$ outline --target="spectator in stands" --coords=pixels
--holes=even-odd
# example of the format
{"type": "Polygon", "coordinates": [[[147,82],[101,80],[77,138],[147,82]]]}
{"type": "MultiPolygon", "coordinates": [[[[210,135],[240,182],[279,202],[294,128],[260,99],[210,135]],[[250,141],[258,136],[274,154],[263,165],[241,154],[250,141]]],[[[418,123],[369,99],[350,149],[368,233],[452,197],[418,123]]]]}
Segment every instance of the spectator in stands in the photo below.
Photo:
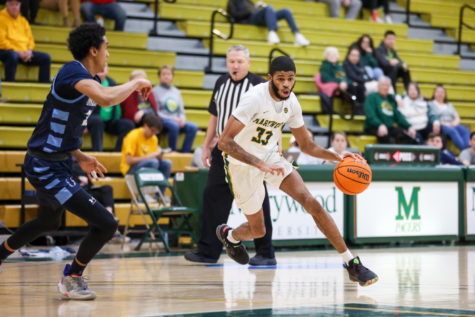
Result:
{"type": "MultiPolygon", "coordinates": [[[[347,150],[348,148],[348,141],[346,133],[342,131],[334,131],[331,137],[331,146],[328,150],[338,154],[342,156],[347,153],[351,153],[347,150]]],[[[335,164],[338,162],[334,161],[324,161],[323,164],[335,164]]]]}
{"type": "MultiPolygon", "coordinates": [[[[117,222],[120,220],[115,216],[113,186],[107,185],[97,186],[93,185],[80,166],[76,159],[73,158],[72,163],[72,175],[75,181],[80,184],[83,189],[98,201],[113,215],[117,222]]],[[[110,242],[118,243],[122,241],[123,237],[118,228],[110,242]]],[[[125,240],[127,242],[131,240],[127,236],[125,240]]]]}
{"type": "MultiPolygon", "coordinates": [[[[87,128],[91,136],[92,146],[92,151],[102,151],[103,147],[103,139],[104,131],[117,136],[116,145],[114,151],[121,151],[123,138],[136,126],[132,120],[121,118],[122,111],[120,105],[117,105],[112,107],[96,107],[94,111],[88,119],[87,128]]],[[[102,86],[106,87],[115,86],[116,82],[111,78],[107,76],[108,72],[108,67],[107,64],[103,72],[96,74],[100,77],[102,86]]]]}
{"type": "Polygon", "coordinates": [[[360,63],[364,66],[367,73],[371,78],[377,81],[384,75],[383,71],[379,66],[378,61],[375,55],[375,51],[372,38],[368,34],[364,34],[357,40],[356,44],[360,51],[360,63]]]}
{"type": "Polygon", "coordinates": [[[364,100],[364,90],[359,89],[358,83],[353,81],[347,77],[344,69],[339,61],[340,55],[338,49],[331,46],[326,48],[324,52],[324,56],[325,60],[321,63],[320,69],[321,81],[324,83],[328,83],[332,82],[338,84],[338,89],[342,92],[351,95],[357,96],[356,99],[361,101],[364,100]]]}
{"type": "Polygon", "coordinates": [[[371,10],[372,17],[371,18],[373,22],[382,23],[380,22],[385,22],[390,24],[392,23],[392,19],[389,13],[389,0],[363,0],[363,7],[371,10]],[[379,18],[377,10],[377,9],[382,6],[383,7],[383,11],[384,15],[383,20],[379,18]]]}
{"type": "Polygon", "coordinates": [[[27,19],[30,24],[36,24],[35,20],[39,9],[40,4],[40,0],[21,0],[21,15],[27,19]]]}
{"type": "Polygon", "coordinates": [[[427,145],[430,146],[440,149],[440,164],[459,165],[464,165],[463,163],[456,158],[455,154],[448,150],[449,149],[444,148],[443,139],[441,135],[433,132],[429,134],[427,141],[427,145]]]}
{"type": "Polygon", "coordinates": [[[407,121],[397,108],[395,97],[389,93],[391,82],[390,78],[386,77],[382,77],[378,82],[378,92],[371,94],[366,98],[365,103],[366,120],[365,121],[365,133],[377,136],[379,143],[391,143],[412,144],[416,144],[416,132],[407,121]]]}
{"type": "Polygon", "coordinates": [[[34,51],[35,44],[29,23],[24,17],[19,14],[21,3],[17,0],[7,0],[4,9],[0,11],[0,59],[3,63],[5,68],[5,81],[10,82],[14,82],[18,63],[24,64],[28,66],[39,66],[39,82],[45,83],[49,83],[50,79],[50,71],[51,59],[49,54],[36,51],[34,51]]]}
{"type": "Polygon", "coordinates": [[[124,139],[122,149],[122,156],[120,168],[122,175],[133,174],[142,167],[153,168],[159,170],[168,179],[171,174],[172,162],[167,159],[163,159],[163,154],[159,148],[157,134],[162,130],[162,123],[160,117],[154,114],[146,114],[143,119],[143,126],[130,131],[124,139]]]}
{"type": "Polygon", "coordinates": [[[95,22],[96,20],[95,16],[100,15],[105,18],[109,18],[115,20],[115,25],[114,30],[119,31],[123,31],[125,26],[127,15],[124,9],[114,0],[86,0],[82,2],[80,9],[81,14],[85,22],[95,22]]]}
{"type": "Polygon", "coordinates": [[[77,27],[81,24],[80,13],[80,0],[41,0],[40,7],[45,9],[57,11],[59,10],[62,16],[63,22],[63,26],[67,27],[71,27],[71,23],[69,17],[69,1],[70,3],[72,12],[74,17],[74,22],[72,26],[77,27]]]}
{"type": "Polygon", "coordinates": [[[425,100],[421,97],[419,85],[415,82],[411,82],[406,93],[401,96],[396,94],[396,98],[398,109],[409,123],[416,131],[416,137],[421,144],[422,142],[428,138],[429,133],[433,132],[437,134],[440,133],[440,125],[438,121],[433,124],[431,119],[433,119],[430,112],[430,108],[425,100]]]}
{"type": "Polygon", "coordinates": [[[470,147],[467,148],[462,151],[459,156],[459,160],[465,165],[475,165],[475,132],[471,132],[470,137],[470,142],[469,140],[470,147]]]}
{"type": "Polygon", "coordinates": [[[378,87],[377,81],[373,79],[367,74],[365,69],[360,62],[360,53],[359,49],[355,46],[350,46],[347,56],[343,64],[344,70],[348,78],[353,82],[354,88],[358,102],[363,103],[364,101],[364,96],[377,91],[378,87]]]}
{"type": "Polygon", "coordinates": [[[276,32],[278,28],[277,21],[283,19],[285,19],[295,38],[295,44],[301,46],[307,46],[311,43],[300,33],[293,16],[292,12],[288,9],[284,9],[275,11],[272,6],[259,1],[256,5],[250,0],[228,0],[227,8],[228,13],[235,19],[237,23],[245,23],[260,26],[266,26],[269,31],[267,39],[270,44],[277,44],[281,42],[276,32]]]}
{"type": "Polygon", "coordinates": [[[172,83],[174,74],[174,69],[170,66],[165,65],[159,68],[158,73],[160,84],[153,88],[153,94],[158,104],[158,113],[161,118],[163,123],[164,131],[168,133],[168,144],[172,151],[177,151],[177,144],[179,133],[184,131],[185,137],[181,152],[187,153],[191,153],[194,140],[199,127],[194,122],[187,122],[184,109],[184,105],[181,93],[172,83]]]}
{"type": "Polygon", "coordinates": [[[392,81],[393,87],[396,92],[396,82],[398,77],[402,77],[404,84],[404,89],[407,90],[408,83],[411,82],[410,72],[407,64],[402,61],[399,57],[394,49],[396,38],[394,31],[389,30],[385,32],[384,38],[380,45],[376,50],[376,56],[380,65],[385,73],[392,81]]]}
{"type": "MultiPolygon", "coordinates": [[[[157,106],[154,94],[150,94],[147,100],[143,100],[138,92],[133,92],[121,105],[123,118],[131,120],[136,123],[136,126],[142,126],[142,120],[145,114],[157,114],[157,106]]],[[[135,79],[142,78],[147,79],[147,74],[142,70],[133,70],[130,76],[130,81],[135,79]]]]}
{"type": "Polygon", "coordinates": [[[330,16],[338,19],[340,16],[340,10],[341,6],[347,8],[345,18],[349,20],[353,20],[356,19],[360,11],[362,4],[361,0],[319,0],[320,2],[329,4],[330,16]]]}
{"type": "Polygon", "coordinates": [[[463,150],[469,147],[470,132],[464,125],[460,124],[460,118],[456,110],[452,104],[447,102],[447,96],[446,91],[443,85],[440,84],[436,86],[432,99],[429,103],[432,113],[436,119],[433,124],[439,123],[441,127],[443,134],[449,137],[458,149],[463,150]]]}

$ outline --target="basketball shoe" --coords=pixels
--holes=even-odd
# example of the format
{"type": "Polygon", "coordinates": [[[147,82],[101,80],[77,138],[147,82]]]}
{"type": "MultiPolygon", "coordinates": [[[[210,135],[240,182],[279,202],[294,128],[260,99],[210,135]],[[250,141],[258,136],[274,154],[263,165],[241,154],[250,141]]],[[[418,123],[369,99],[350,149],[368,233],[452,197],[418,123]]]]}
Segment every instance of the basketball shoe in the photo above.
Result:
{"type": "Polygon", "coordinates": [[[87,284],[82,276],[78,276],[66,275],[70,268],[70,264],[66,264],[61,281],[58,284],[58,291],[62,294],[63,298],[77,300],[91,300],[96,298],[96,293],[88,288],[87,284]]]}
{"type": "Polygon", "coordinates": [[[362,286],[368,286],[373,284],[378,281],[378,276],[373,272],[364,266],[360,261],[359,257],[355,257],[347,264],[349,265],[344,264],[344,266],[347,270],[351,281],[358,282],[362,286]]]}
{"type": "Polygon", "coordinates": [[[217,226],[216,232],[218,239],[223,243],[226,248],[226,253],[227,251],[228,256],[240,264],[244,265],[249,263],[249,256],[245,247],[240,241],[238,244],[231,243],[227,238],[228,231],[232,228],[225,224],[217,226]]]}

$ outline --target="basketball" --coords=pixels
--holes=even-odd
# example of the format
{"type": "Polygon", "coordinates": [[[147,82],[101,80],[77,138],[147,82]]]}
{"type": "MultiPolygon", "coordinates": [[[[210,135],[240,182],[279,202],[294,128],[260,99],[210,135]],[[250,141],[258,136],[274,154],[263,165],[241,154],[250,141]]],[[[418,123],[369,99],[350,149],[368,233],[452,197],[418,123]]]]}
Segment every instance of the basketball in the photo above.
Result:
{"type": "Polygon", "coordinates": [[[340,190],[346,194],[351,195],[359,194],[364,191],[368,187],[371,182],[372,178],[372,173],[369,165],[364,161],[348,157],[338,163],[335,167],[333,175],[334,181],[336,185],[340,190]]]}

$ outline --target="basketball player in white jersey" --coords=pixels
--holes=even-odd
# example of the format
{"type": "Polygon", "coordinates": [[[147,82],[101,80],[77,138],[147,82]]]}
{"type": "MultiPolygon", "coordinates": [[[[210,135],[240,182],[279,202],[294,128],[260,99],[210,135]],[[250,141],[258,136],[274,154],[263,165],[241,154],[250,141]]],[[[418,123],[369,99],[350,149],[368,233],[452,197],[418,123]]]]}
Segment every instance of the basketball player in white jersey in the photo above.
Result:
{"type": "MultiPolygon", "coordinates": [[[[342,256],[345,267],[348,271],[350,279],[357,282],[362,286],[371,285],[378,280],[377,275],[362,265],[360,259],[351,254],[331,217],[313,197],[306,187],[301,177],[288,161],[281,156],[278,150],[278,144],[283,126],[287,123],[304,153],[330,161],[339,161],[343,158],[338,154],[329,151],[314,143],[310,137],[304,124],[301,107],[292,90],[295,84],[296,72],[295,65],[290,57],[281,56],[274,59],[271,63],[267,82],[251,88],[242,98],[238,106],[233,112],[222,134],[218,144],[223,153],[229,184],[234,194],[237,206],[243,211],[248,221],[233,229],[224,224],[217,227],[217,236],[225,245],[228,255],[240,264],[247,264],[250,260],[242,241],[262,237],[265,233],[265,228],[262,207],[264,196],[263,180],[282,190],[302,205],[312,216],[318,227],[342,256]]],[[[354,156],[346,153],[343,157],[354,156]]]]}

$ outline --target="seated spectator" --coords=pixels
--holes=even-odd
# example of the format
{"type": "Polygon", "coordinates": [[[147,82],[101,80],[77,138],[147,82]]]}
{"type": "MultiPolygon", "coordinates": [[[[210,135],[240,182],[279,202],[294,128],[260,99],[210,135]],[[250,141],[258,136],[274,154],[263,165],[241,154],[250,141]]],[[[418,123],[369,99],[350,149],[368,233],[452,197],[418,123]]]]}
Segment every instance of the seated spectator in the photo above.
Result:
{"type": "Polygon", "coordinates": [[[389,13],[389,0],[363,0],[363,7],[371,10],[372,16],[372,21],[375,22],[379,23],[384,22],[391,24],[392,23],[392,19],[389,13]],[[377,9],[382,6],[383,8],[384,17],[383,19],[385,20],[381,20],[378,15],[377,9]]]}
{"type": "Polygon", "coordinates": [[[29,23],[24,17],[19,14],[21,3],[17,0],[7,0],[4,9],[0,11],[0,61],[3,62],[5,70],[5,81],[10,82],[14,82],[18,63],[30,66],[39,66],[39,82],[46,83],[50,83],[50,71],[51,59],[49,54],[36,51],[33,51],[35,44],[29,23]]]}
{"type": "Polygon", "coordinates": [[[343,64],[344,70],[349,80],[353,81],[354,89],[356,93],[357,101],[363,104],[364,100],[364,96],[377,91],[377,87],[378,85],[376,80],[370,78],[370,76],[366,73],[365,68],[361,65],[360,60],[360,54],[359,50],[356,46],[352,46],[349,50],[346,58],[343,64]]]}
{"type": "Polygon", "coordinates": [[[318,0],[323,3],[329,4],[330,16],[336,18],[340,18],[340,10],[341,6],[347,8],[345,18],[349,20],[353,20],[356,19],[360,11],[362,4],[361,0],[318,0]]]}
{"type": "Polygon", "coordinates": [[[173,67],[167,66],[163,66],[159,68],[158,73],[160,84],[154,87],[152,91],[156,101],[158,102],[158,113],[162,120],[164,131],[168,133],[168,144],[172,151],[177,151],[177,144],[179,133],[184,131],[185,137],[181,152],[186,153],[191,153],[194,140],[199,127],[194,122],[187,122],[184,110],[184,103],[180,91],[174,86],[172,84],[174,73],[173,67]]]}
{"type": "Polygon", "coordinates": [[[80,0],[41,0],[40,7],[49,10],[60,11],[63,21],[63,26],[68,27],[72,27],[69,17],[69,8],[68,4],[70,1],[71,8],[74,18],[74,22],[73,27],[77,27],[81,24],[80,13],[80,0]]]}
{"type": "MultiPolygon", "coordinates": [[[[72,163],[72,175],[77,183],[88,193],[98,201],[113,215],[118,223],[119,219],[115,217],[114,198],[113,191],[113,187],[109,185],[94,186],[86,175],[86,174],[82,169],[76,159],[73,158],[72,163]]],[[[110,242],[118,243],[122,241],[123,237],[119,230],[117,230],[110,242]]],[[[126,242],[130,241],[130,238],[126,237],[126,242]]]]}
{"type": "Polygon", "coordinates": [[[21,14],[23,17],[27,19],[30,24],[36,24],[35,21],[39,8],[40,4],[40,0],[21,0],[21,14]]]}
{"type": "Polygon", "coordinates": [[[389,94],[389,90],[391,85],[391,80],[387,77],[382,77],[378,82],[378,92],[366,96],[365,105],[366,118],[364,131],[368,134],[377,136],[379,143],[392,144],[392,143],[411,144],[416,144],[416,132],[407,121],[397,108],[395,97],[389,94]]]}
{"type": "Polygon", "coordinates": [[[251,0],[228,0],[227,7],[228,13],[234,18],[237,23],[244,23],[259,26],[265,26],[268,28],[269,32],[267,39],[270,44],[277,44],[281,42],[276,32],[278,28],[277,21],[283,19],[285,19],[295,38],[295,45],[308,46],[310,43],[299,31],[294,19],[292,12],[288,9],[284,9],[275,11],[271,5],[268,5],[260,1],[255,5],[251,0]]]}
{"type": "Polygon", "coordinates": [[[115,20],[115,25],[114,30],[119,31],[123,31],[125,26],[127,15],[124,9],[114,0],[86,0],[82,2],[80,9],[81,14],[85,22],[96,22],[95,15],[100,15],[105,18],[109,18],[115,20]]]}
{"type": "Polygon", "coordinates": [[[444,148],[443,140],[441,135],[436,133],[430,133],[427,140],[427,145],[430,146],[440,149],[440,164],[457,165],[464,165],[464,163],[463,163],[456,158],[455,154],[448,150],[449,149],[444,148]]]}
{"type": "MultiPolygon", "coordinates": [[[[325,59],[322,63],[320,67],[320,72],[321,80],[324,84],[327,83],[333,83],[337,84],[338,90],[342,93],[339,95],[345,98],[343,99],[348,99],[352,101],[357,100],[360,104],[364,99],[364,91],[358,87],[358,83],[354,82],[346,76],[344,69],[339,61],[340,57],[338,49],[335,47],[330,46],[325,49],[324,54],[325,59]]],[[[358,109],[356,113],[362,112],[362,109],[358,109]]]]}
{"type": "Polygon", "coordinates": [[[459,156],[459,160],[465,165],[475,165],[475,132],[471,132],[470,137],[470,142],[469,140],[470,147],[467,148],[462,151],[459,156]]]}
{"type": "Polygon", "coordinates": [[[376,56],[378,60],[379,64],[382,68],[384,72],[392,81],[393,87],[396,92],[396,82],[398,77],[402,77],[404,84],[404,89],[407,90],[408,83],[411,82],[410,72],[407,64],[402,61],[399,57],[394,49],[395,44],[396,40],[396,36],[394,32],[390,30],[385,32],[384,38],[380,45],[376,50],[376,56]]]}
{"type": "Polygon", "coordinates": [[[360,53],[360,62],[365,68],[366,72],[371,79],[378,81],[384,75],[383,71],[379,66],[378,61],[375,55],[375,51],[372,38],[368,34],[364,34],[357,40],[356,45],[359,49],[360,53]]]}
{"type": "MultiPolygon", "coordinates": [[[[141,96],[138,92],[133,92],[127,99],[121,103],[122,114],[123,118],[131,120],[138,126],[142,126],[142,120],[145,114],[153,114],[157,115],[157,106],[156,101],[153,94],[149,94],[148,100],[143,100],[141,96]]],[[[131,73],[129,81],[139,78],[147,79],[146,71],[140,70],[135,70],[131,73]]]]}
{"type": "Polygon", "coordinates": [[[159,170],[168,179],[171,174],[172,162],[167,159],[163,160],[163,154],[158,145],[158,139],[156,135],[161,132],[162,126],[161,120],[157,115],[151,114],[144,115],[143,126],[130,131],[124,139],[122,149],[122,155],[120,168],[122,175],[133,174],[142,167],[153,168],[159,170]]]}
{"type": "Polygon", "coordinates": [[[456,147],[462,150],[466,149],[469,145],[470,132],[464,125],[460,124],[460,118],[456,110],[452,104],[447,102],[447,96],[445,88],[441,85],[436,85],[432,99],[429,103],[432,115],[436,118],[433,124],[440,124],[443,134],[447,136],[452,140],[456,147]]]}
{"type": "Polygon", "coordinates": [[[420,89],[417,83],[411,82],[408,87],[407,93],[401,96],[397,95],[396,98],[398,109],[404,116],[411,126],[415,129],[417,134],[416,138],[421,143],[428,138],[429,133],[433,132],[437,134],[440,133],[440,125],[438,121],[433,124],[431,120],[430,108],[425,100],[420,95],[420,89]]]}
{"type": "MultiPolygon", "coordinates": [[[[342,156],[347,153],[351,153],[347,150],[348,148],[348,141],[346,133],[342,131],[335,131],[332,133],[331,140],[331,147],[327,149],[342,156]]],[[[323,164],[328,164],[332,165],[338,163],[335,161],[324,161],[323,164]]]]}
{"type": "MultiPolygon", "coordinates": [[[[92,146],[93,151],[103,151],[103,139],[104,131],[110,134],[117,135],[116,145],[115,146],[114,151],[121,151],[123,138],[128,134],[128,132],[135,128],[135,123],[131,120],[121,118],[122,111],[120,105],[116,105],[112,107],[96,107],[94,111],[88,119],[87,128],[91,136],[92,146]]],[[[96,74],[101,78],[101,83],[104,87],[115,86],[116,82],[111,78],[107,76],[108,72],[108,67],[107,64],[103,72],[96,74]]]]}

